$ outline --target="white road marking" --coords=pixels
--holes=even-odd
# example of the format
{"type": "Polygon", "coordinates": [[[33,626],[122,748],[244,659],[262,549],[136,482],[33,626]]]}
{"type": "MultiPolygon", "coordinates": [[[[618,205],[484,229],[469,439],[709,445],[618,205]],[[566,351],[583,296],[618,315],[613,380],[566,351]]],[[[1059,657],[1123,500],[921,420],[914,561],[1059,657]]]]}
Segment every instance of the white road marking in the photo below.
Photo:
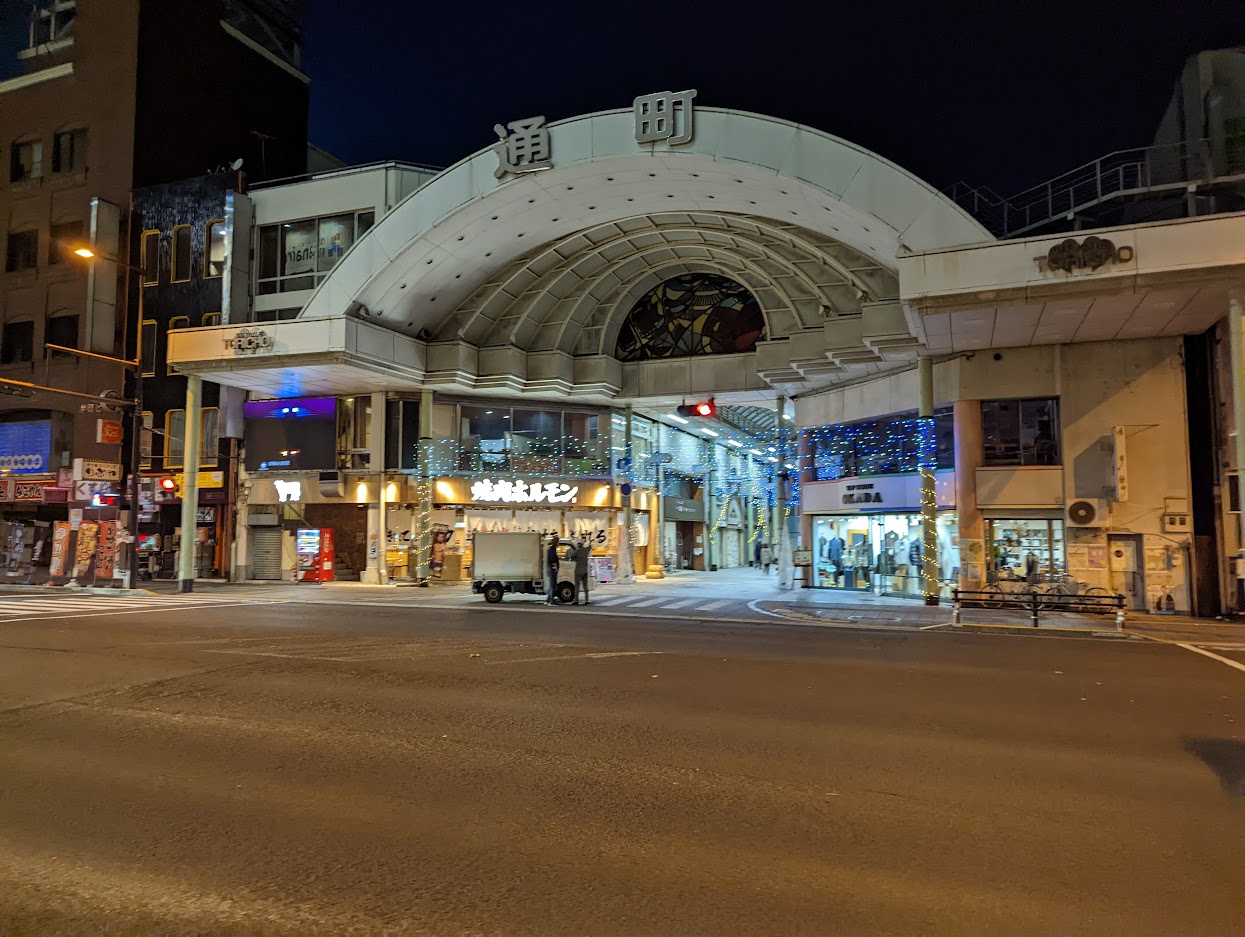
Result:
{"type": "Polygon", "coordinates": [[[697,600],[694,599],[688,599],[665,604],[661,606],[664,609],[676,609],[684,607],[691,604],[697,600]]]}
{"type": "Polygon", "coordinates": [[[698,611],[709,611],[721,608],[731,604],[733,600],[727,599],[725,600],[719,600],[701,605],[696,607],[698,611]]]}
{"type": "Polygon", "coordinates": [[[648,607],[659,604],[666,600],[664,596],[657,598],[653,598],[645,599],[630,606],[632,608],[648,607]]]}
{"type": "Polygon", "coordinates": [[[88,617],[103,617],[143,612],[203,610],[244,606],[288,604],[283,600],[215,601],[191,603],[152,601],[140,605],[128,604],[119,607],[110,602],[82,600],[71,605],[69,600],[63,600],[64,604],[58,601],[53,609],[33,605],[19,609],[6,609],[0,606],[0,624],[9,624],[36,621],[63,620],[88,617]],[[70,614],[61,613],[64,608],[75,609],[89,609],[70,614]]]}
{"type": "Polygon", "coordinates": [[[656,651],[620,651],[616,652],[595,652],[579,654],[538,657],[519,659],[485,661],[492,665],[580,659],[602,659],[622,657],[659,655],[664,652],[656,651]]]}
{"type": "Polygon", "coordinates": [[[623,604],[632,601],[636,596],[618,596],[596,600],[591,604],[603,606],[609,606],[623,604]]]}
{"type": "Polygon", "coordinates": [[[763,600],[757,599],[748,603],[748,608],[757,613],[785,620],[790,620],[787,616],[760,608],[758,603],[763,600]]]}
{"type": "Polygon", "coordinates": [[[1221,656],[1203,648],[1192,644],[1173,642],[1166,643],[1174,643],[1179,647],[1210,658],[1240,671],[1245,672],[1245,663],[1221,656]]]}

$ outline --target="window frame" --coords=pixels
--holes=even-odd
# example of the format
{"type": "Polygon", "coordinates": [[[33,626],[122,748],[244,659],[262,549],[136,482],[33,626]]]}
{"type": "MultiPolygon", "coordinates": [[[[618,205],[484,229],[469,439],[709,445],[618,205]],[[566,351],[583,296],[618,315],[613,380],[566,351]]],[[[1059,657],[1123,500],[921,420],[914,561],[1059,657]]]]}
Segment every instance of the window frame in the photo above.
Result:
{"type": "Polygon", "coordinates": [[[164,443],[162,447],[163,467],[166,471],[173,469],[184,468],[185,460],[185,408],[166,410],[164,424],[164,443]],[[176,415],[180,415],[182,422],[180,437],[172,431],[173,420],[176,415]],[[175,457],[172,451],[174,442],[179,440],[181,444],[181,454],[175,457]]]}
{"type": "Polygon", "coordinates": [[[29,363],[33,362],[34,338],[34,319],[19,318],[4,321],[0,328],[0,366],[29,363]],[[29,356],[25,358],[17,358],[10,360],[6,360],[9,343],[6,339],[6,333],[9,327],[28,323],[30,327],[30,349],[29,356]]]}
{"type": "Polygon", "coordinates": [[[13,141],[10,147],[9,183],[18,184],[43,178],[43,139],[13,141]],[[31,159],[32,167],[31,172],[15,177],[14,172],[18,165],[19,155],[23,147],[29,147],[38,154],[38,159],[31,159]]]}
{"type": "Polygon", "coordinates": [[[8,273],[21,273],[38,269],[39,231],[37,227],[33,228],[28,227],[15,230],[11,229],[6,233],[4,271],[8,273]],[[13,238],[30,234],[34,234],[34,243],[33,262],[28,266],[16,267],[13,262],[14,255],[13,238]]]}
{"type": "Polygon", "coordinates": [[[142,377],[157,377],[158,365],[158,350],[159,324],[156,320],[144,319],[140,325],[140,346],[138,350],[139,364],[142,377]],[[145,370],[143,354],[150,345],[151,351],[151,371],[145,370]],[[147,341],[146,333],[147,327],[151,327],[152,335],[150,342],[147,341]]]}
{"type": "Polygon", "coordinates": [[[74,357],[64,352],[57,352],[46,347],[51,343],[51,324],[57,321],[71,319],[75,320],[74,339],[72,343],[65,343],[57,342],[53,344],[62,344],[66,347],[77,349],[78,335],[81,328],[81,321],[79,313],[56,313],[48,316],[45,322],[45,331],[44,340],[45,358],[56,356],[64,358],[70,358],[74,357]]]}
{"type": "MultiPolygon", "coordinates": [[[[993,468],[1057,467],[1063,465],[1062,430],[1062,416],[1059,396],[1041,396],[1037,397],[1027,397],[984,399],[980,402],[980,416],[982,427],[982,466],[993,468]],[[1014,425],[1016,442],[1016,455],[1014,460],[998,455],[991,455],[990,442],[986,430],[986,408],[1012,404],[1015,409],[1014,425]],[[1026,445],[1024,435],[1026,406],[1044,406],[1050,408],[1050,420],[1053,424],[1053,438],[1048,441],[1053,448],[1053,458],[1041,461],[1037,456],[1037,438],[1026,445]]],[[[994,444],[996,452],[1004,443],[997,440],[994,444]]]]}
{"type": "Polygon", "coordinates": [[[221,323],[222,312],[212,312],[203,314],[201,325],[204,327],[219,326],[221,323]]]}
{"type": "Polygon", "coordinates": [[[85,161],[87,146],[87,137],[88,127],[76,127],[68,130],[53,132],[53,138],[51,168],[51,175],[62,175],[86,171],[85,161]],[[60,164],[60,151],[59,142],[66,137],[71,141],[71,164],[67,167],[60,164]],[[81,154],[78,158],[76,143],[81,140],[81,154]]]}
{"type": "Polygon", "coordinates": [[[314,216],[306,216],[258,226],[253,278],[254,295],[273,295],[290,292],[305,292],[315,289],[336,267],[338,260],[324,270],[320,270],[320,227],[322,222],[350,215],[353,219],[353,234],[347,252],[378,223],[375,207],[347,209],[314,216]],[[315,225],[313,265],[311,271],[289,274],[285,273],[286,232],[289,227],[310,223],[315,225]],[[264,246],[264,231],[276,233],[275,251],[276,255],[275,275],[263,276],[264,246]],[[361,229],[361,218],[371,215],[371,223],[367,229],[361,229]]]}
{"type": "Polygon", "coordinates": [[[156,286],[160,283],[160,239],[161,231],[157,229],[148,229],[143,231],[140,237],[140,266],[143,271],[141,275],[141,282],[143,287],[156,286]],[[149,279],[148,252],[149,240],[153,240],[154,235],[155,255],[154,278],[149,279]]]}
{"type": "Polygon", "coordinates": [[[211,273],[212,228],[219,224],[222,229],[222,241],[224,243],[225,218],[211,219],[205,223],[205,240],[203,268],[203,279],[219,279],[223,277],[225,267],[228,263],[228,255],[227,244],[221,245],[226,248],[221,263],[221,273],[211,273]]]}
{"type": "Polygon", "coordinates": [[[173,225],[171,237],[170,268],[170,284],[184,283],[189,282],[193,279],[193,226],[188,224],[173,225]],[[178,233],[183,230],[187,231],[189,240],[186,247],[186,266],[187,276],[178,278],[178,268],[181,257],[178,248],[178,233]]]}
{"type": "Polygon", "coordinates": [[[62,252],[65,246],[57,235],[57,229],[62,229],[71,225],[77,225],[77,236],[80,241],[85,234],[85,223],[80,219],[72,219],[50,225],[48,257],[48,266],[59,265],[65,262],[68,251],[62,252]]]}
{"type": "Polygon", "coordinates": [[[220,407],[203,407],[200,412],[200,429],[201,433],[200,444],[200,468],[214,468],[219,465],[220,415],[220,407]],[[206,447],[208,439],[207,435],[203,430],[207,425],[207,416],[209,412],[215,415],[213,442],[210,452],[206,447]]]}
{"type": "Polygon", "coordinates": [[[190,324],[191,320],[189,316],[181,315],[170,318],[167,330],[170,331],[183,328],[191,328],[190,324]]]}

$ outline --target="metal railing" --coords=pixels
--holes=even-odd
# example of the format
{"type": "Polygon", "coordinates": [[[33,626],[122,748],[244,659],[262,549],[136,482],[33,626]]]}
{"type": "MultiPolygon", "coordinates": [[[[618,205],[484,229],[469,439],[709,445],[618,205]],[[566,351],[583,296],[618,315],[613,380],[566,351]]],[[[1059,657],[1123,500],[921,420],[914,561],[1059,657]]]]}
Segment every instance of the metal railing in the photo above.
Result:
{"type": "Polygon", "coordinates": [[[964,608],[1006,609],[1028,612],[1032,626],[1038,629],[1042,612],[1068,612],[1086,614],[1115,614],[1116,631],[1122,631],[1125,624],[1125,603],[1122,595],[1070,594],[1030,588],[1014,592],[994,590],[953,590],[953,624],[961,624],[961,615],[964,608]]]}
{"type": "Polygon", "coordinates": [[[998,236],[1009,239],[1060,218],[1066,218],[1114,198],[1164,189],[1182,188],[1191,181],[1210,182],[1215,180],[1208,140],[1118,150],[1014,195],[1003,197],[988,188],[957,183],[945,193],[998,236]]]}

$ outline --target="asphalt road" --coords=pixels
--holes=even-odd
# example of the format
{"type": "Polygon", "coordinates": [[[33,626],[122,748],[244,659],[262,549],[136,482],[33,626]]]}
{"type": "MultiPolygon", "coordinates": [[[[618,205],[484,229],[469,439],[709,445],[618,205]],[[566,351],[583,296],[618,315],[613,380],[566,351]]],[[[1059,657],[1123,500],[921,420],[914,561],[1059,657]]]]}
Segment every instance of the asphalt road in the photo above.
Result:
{"type": "Polygon", "coordinates": [[[390,935],[520,937],[552,935],[1233,935],[1245,934],[1245,673],[1196,653],[1155,643],[1025,636],[857,632],[788,625],[738,625],[475,608],[460,610],[200,602],[0,622],[0,935],[145,934],[390,935]]]}

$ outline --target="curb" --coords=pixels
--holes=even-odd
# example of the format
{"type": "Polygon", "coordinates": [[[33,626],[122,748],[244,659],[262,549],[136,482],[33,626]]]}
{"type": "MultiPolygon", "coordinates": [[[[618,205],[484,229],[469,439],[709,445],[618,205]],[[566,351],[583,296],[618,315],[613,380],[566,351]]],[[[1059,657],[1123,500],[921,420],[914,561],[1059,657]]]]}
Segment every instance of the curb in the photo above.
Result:
{"type": "Polygon", "coordinates": [[[26,585],[20,584],[0,583],[0,592],[8,592],[30,594],[49,594],[53,592],[62,592],[70,594],[91,595],[108,595],[133,597],[140,596],[155,596],[159,593],[145,589],[130,589],[118,587],[92,586],[73,587],[66,585],[56,585],[47,583],[26,585]]]}
{"type": "Polygon", "coordinates": [[[951,624],[952,629],[965,632],[989,634],[1045,636],[1058,637],[1101,638],[1120,640],[1141,640],[1141,636],[1126,632],[1051,627],[1037,628],[1027,625],[983,624],[951,624]]]}

